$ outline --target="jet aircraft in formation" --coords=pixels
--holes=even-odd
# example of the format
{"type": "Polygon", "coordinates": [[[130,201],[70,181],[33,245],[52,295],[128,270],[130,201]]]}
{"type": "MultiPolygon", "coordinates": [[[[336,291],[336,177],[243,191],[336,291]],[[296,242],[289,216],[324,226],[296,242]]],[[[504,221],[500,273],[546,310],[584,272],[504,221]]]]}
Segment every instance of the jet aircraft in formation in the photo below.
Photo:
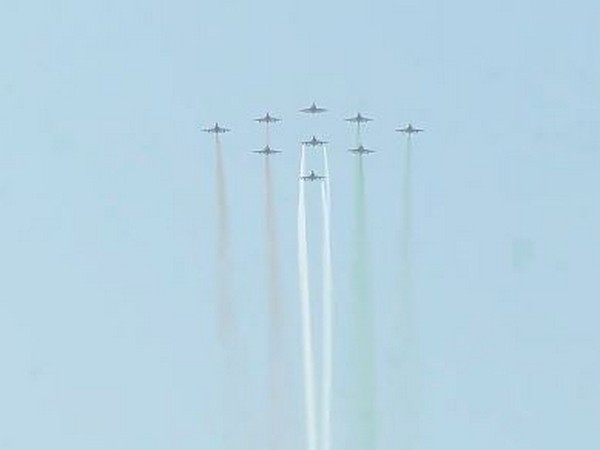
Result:
{"type": "Polygon", "coordinates": [[[263,148],[263,149],[259,150],[255,150],[252,152],[259,154],[268,155],[280,153],[282,151],[273,149],[268,145],[263,148]]]}
{"type": "Polygon", "coordinates": [[[322,113],[327,111],[327,109],[320,107],[317,106],[315,102],[313,102],[311,106],[307,108],[301,109],[300,112],[310,114],[315,114],[322,113]]]}
{"type": "Polygon", "coordinates": [[[262,123],[267,123],[267,124],[271,123],[275,123],[281,121],[281,119],[275,117],[270,115],[270,113],[266,113],[265,116],[255,119],[253,119],[257,122],[262,123]]]}
{"type": "MultiPolygon", "coordinates": [[[[216,122],[213,127],[201,129],[205,132],[216,134],[223,134],[232,130],[222,127],[216,122]]],[[[269,124],[281,121],[282,120],[269,114],[267,112],[264,116],[253,120],[257,122],[269,124]]],[[[371,122],[373,119],[364,116],[359,112],[356,116],[344,120],[359,124],[371,122]]],[[[311,114],[317,114],[327,111],[327,109],[319,107],[313,102],[310,107],[300,110],[301,112],[311,114]]],[[[413,127],[410,123],[406,127],[396,129],[397,132],[401,132],[410,135],[422,132],[425,130],[413,127]]],[[[320,140],[313,136],[312,139],[301,142],[305,145],[313,147],[321,146],[329,142],[320,140]]],[[[357,147],[348,151],[361,154],[374,152],[365,148],[361,144],[357,147]]],[[[256,153],[267,154],[280,153],[280,151],[272,149],[267,145],[264,149],[255,151],[256,153]]]]}
{"type": "Polygon", "coordinates": [[[312,181],[323,180],[327,177],[319,175],[318,175],[313,171],[315,170],[311,170],[309,174],[310,175],[305,175],[300,177],[301,180],[306,181],[312,181]]]}
{"type": "Polygon", "coordinates": [[[357,147],[358,148],[354,148],[347,150],[353,153],[361,155],[364,154],[368,154],[373,153],[376,151],[365,148],[362,144],[357,147]]]}
{"type": "Polygon", "coordinates": [[[423,129],[415,128],[410,124],[407,124],[409,125],[403,128],[396,129],[397,132],[400,132],[405,133],[410,136],[410,135],[424,131],[423,129]]]}
{"type": "Polygon", "coordinates": [[[208,133],[219,134],[225,133],[231,131],[230,129],[221,127],[217,124],[219,123],[215,123],[214,127],[210,128],[206,128],[201,131],[203,131],[208,133]]]}
{"type": "Polygon", "coordinates": [[[349,118],[345,119],[345,121],[349,122],[358,123],[356,124],[366,123],[372,121],[373,119],[363,116],[359,111],[356,116],[349,118]]]}
{"type": "Polygon", "coordinates": [[[328,143],[328,141],[324,141],[317,139],[314,135],[311,140],[303,141],[302,144],[304,144],[304,145],[312,147],[322,146],[328,143]]]}

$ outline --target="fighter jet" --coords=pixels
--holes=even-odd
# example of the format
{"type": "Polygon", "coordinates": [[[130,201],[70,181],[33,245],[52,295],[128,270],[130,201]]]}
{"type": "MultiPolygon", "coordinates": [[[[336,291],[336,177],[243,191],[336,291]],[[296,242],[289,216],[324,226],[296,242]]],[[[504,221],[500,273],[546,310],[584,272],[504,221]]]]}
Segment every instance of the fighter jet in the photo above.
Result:
{"type": "Polygon", "coordinates": [[[253,151],[254,153],[266,155],[276,154],[282,152],[279,150],[275,150],[273,149],[268,145],[262,149],[253,151]]]}
{"type": "Polygon", "coordinates": [[[300,177],[301,180],[306,181],[312,181],[323,180],[326,178],[323,176],[318,175],[312,170],[311,170],[309,175],[305,175],[300,177]]]}
{"type": "Polygon", "coordinates": [[[359,124],[369,122],[373,120],[373,119],[362,116],[360,112],[355,116],[350,118],[344,119],[348,122],[351,122],[359,124]]]}
{"type": "Polygon", "coordinates": [[[324,141],[317,139],[314,135],[311,140],[305,141],[302,142],[302,144],[313,147],[321,146],[328,143],[328,141],[324,141]]]}
{"type": "Polygon", "coordinates": [[[404,128],[400,128],[395,130],[398,132],[400,132],[408,134],[409,136],[415,133],[418,133],[424,131],[423,129],[414,128],[411,124],[408,124],[408,126],[404,128]]]}
{"type": "Polygon", "coordinates": [[[311,114],[315,114],[322,113],[327,111],[327,109],[323,108],[317,106],[315,102],[313,102],[311,106],[307,108],[301,109],[300,112],[311,114]]]}
{"type": "Polygon", "coordinates": [[[267,124],[271,123],[275,123],[281,121],[281,119],[272,116],[268,113],[266,113],[265,116],[261,117],[262,118],[253,119],[257,122],[262,123],[267,123],[267,124]]]}
{"type": "Polygon", "coordinates": [[[215,123],[215,126],[211,128],[206,128],[201,131],[209,133],[220,134],[225,133],[231,131],[231,130],[227,128],[223,128],[218,125],[218,123],[215,123]]]}
{"type": "Polygon", "coordinates": [[[375,151],[365,148],[362,144],[355,148],[349,149],[350,152],[361,155],[366,154],[374,153],[375,151]]]}

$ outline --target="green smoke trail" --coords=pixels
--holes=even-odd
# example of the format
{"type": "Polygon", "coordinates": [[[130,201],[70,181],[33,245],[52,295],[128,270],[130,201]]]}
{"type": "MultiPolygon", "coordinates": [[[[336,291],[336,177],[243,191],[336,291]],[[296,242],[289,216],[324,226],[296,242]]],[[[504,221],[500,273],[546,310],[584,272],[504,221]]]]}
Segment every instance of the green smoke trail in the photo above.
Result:
{"type": "Polygon", "coordinates": [[[272,324],[279,334],[282,327],[282,302],[280,274],[278,236],[276,226],[276,216],[272,176],[271,172],[270,157],[265,157],[265,181],[266,207],[265,211],[267,231],[267,238],[269,269],[269,309],[271,313],[272,324]]]}
{"type": "Polygon", "coordinates": [[[356,157],[355,180],[355,223],[354,244],[355,250],[354,273],[354,314],[355,326],[353,348],[356,360],[353,366],[356,376],[356,382],[355,391],[358,433],[356,449],[374,449],[376,445],[374,356],[373,306],[370,296],[369,288],[368,257],[368,237],[366,219],[365,179],[362,154],[356,157]]]}
{"type": "Polygon", "coordinates": [[[284,394],[285,393],[284,364],[283,358],[285,349],[283,332],[284,322],[280,273],[278,237],[276,223],[276,216],[272,176],[271,171],[270,157],[266,155],[264,164],[265,182],[265,195],[266,201],[265,214],[267,237],[269,303],[269,329],[270,365],[269,374],[271,419],[269,438],[269,449],[278,450],[285,447],[284,440],[288,436],[285,419],[286,413],[284,394]]]}
{"type": "Polygon", "coordinates": [[[418,354],[415,323],[413,292],[413,254],[412,247],[413,235],[412,160],[412,140],[408,134],[405,152],[402,191],[401,254],[400,301],[396,313],[398,330],[396,356],[398,363],[398,398],[396,402],[399,408],[398,441],[402,448],[408,450],[413,450],[417,448],[419,430],[418,405],[418,393],[419,389],[418,374],[418,354]]]}

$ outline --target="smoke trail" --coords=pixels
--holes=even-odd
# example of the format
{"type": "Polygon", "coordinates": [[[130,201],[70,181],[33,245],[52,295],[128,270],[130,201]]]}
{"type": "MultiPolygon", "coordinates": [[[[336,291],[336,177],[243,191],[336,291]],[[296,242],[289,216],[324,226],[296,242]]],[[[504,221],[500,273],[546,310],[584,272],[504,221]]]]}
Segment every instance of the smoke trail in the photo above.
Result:
{"type": "Polygon", "coordinates": [[[419,387],[418,378],[418,353],[415,324],[413,296],[413,265],[412,242],[413,225],[412,208],[412,138],[408,134],[404,162],[404,176],[402,188],[401,263],[400,291],[401,295],[398,314],[398,352],[399,372],[396,378],[399,383],[399,396],[397,400],[400,410],[400,423],[398,441],[406,450],[414,450],[417,446],[419,421],[417,403],[419,387]]]}
{"type": "Polygon", "coordinates": [[[242,381],[243,365],[241,359],[243,352],[238,341],[231,292],[231,277],[232,271],[230,249],[230,227],[225,174],[221,141],[219,134],[216,134],[216,189],[217,223],[217,296],[218,332],[222,351],[224,375],[221,380],[221,389],[223,412],[222,417],[221,444],[228,448],[236,448],[241,437],[244,412],[244,406],[239,400],[241,396],[240,388],[242,381]]]}
{"type": "Polygon", "coordinates": [[[358,155],[356,160],[355,177],[355,234],[354,291],[355,295],[354,310],[355,330],[353,348],[355,352],[356,390],[356,406],[359,419],[357,444],[356,448],[363,449],[370,449],[375,448],[376,431],[375,424],[375,390],[374,357],[373,307],[369,293],[368,264],[368,239],[366,221],[365,181],[362,155],[358,155]]]}
{"type": "MultiPolygon", "coordinates": [[[[315,396],[314,365],[310,299],[309,285],[308,252],[306,221],[306,211],[304,185],[304,181],[299,178],[298,224],[298,258],[300,289],[300,295],[302,315],[303,354],[306,421],[307,445],[307,450],[316,450],[316,419],[315,396]]],[[[305,147],[302,145],[300,167],[300,176],[304,175],[305,163],[305,147]]]]}
{"type": "Polygon", "coordinates": [[[360,122],[357,122],[356,127],[356,147],[358,147],[362,144],[361,131],[361,126],[360,122]]]}
{"type": "Polygon", "coordinates": [[[410,299],[412,292],[412,253],[411,249],[412,243],[412,179],[412,141],[410,135],[408,135],[406,148],[403,187],[403,194],[402,198],[403,202],[402,227],[401,233],[402,233],[402,288],[403,296],[406,300],[410,299]]]}
{"type": "Polygon", "coordinates": [[[266,203],[265,214],[267,233],[268,273],[269,289],[269,312],[270,380],[270,406],[271,410],[270,439],[269,445],[272,450],[282,449],[284,440],[287,435],[285,425],[285,408],[283,404],[284,389],[283,332],[283,318],[278,239],[276,225],[276,217],[270,159],[267,155],[265,159],[265,191],[266,203]]]}
{"type": "Polygon", "coordinates": [[[332,393],[333,351],[332,346],[333,317],[332,272],[330,225],[331,208],[330,197],[330,183],[327,152],[325,146],[323,150],[324,160],[324,174],[325,178],[321,186],[321,192],[323,223],[322,232],[323,239],[322,260],[323,280],[322,287],[323,291],[322,318],[323,323],[322,338],[322,403],[321,450],[331,450],[331,423],[332,393]]]}
{"type": "Polygon", "coordinates": [[[216,134],[216,174],[217,214],[218,240],[217,238],[218,302],[219,332],[220,337],[223,342],[234,332],[234,323],[230,287],[231,265],[230,256],[229,217],[226,187],[226,181],[223,160],[222,149],[219,134],[216,134]]]}
{"type": "Polygon", "coordinates": [[[269,261],[269,307],[273,321],[273,326],[278,332],[281,328],[282,310],[279,255],[279,247],[276,226],[276,219],[272,178],[270,162],[270,157],[265,157],[265,178],[266,200],[266,208],[265,212],[266,216],[267,232],[268,257],[269,261]]]}
{"type": "Polygon", "coordinates": [[[270,128],[270,124],[271,123],[267,122],[265,124],[265,133],[266,145],[269,146],[271,145],[271,137],[270,128]]]}

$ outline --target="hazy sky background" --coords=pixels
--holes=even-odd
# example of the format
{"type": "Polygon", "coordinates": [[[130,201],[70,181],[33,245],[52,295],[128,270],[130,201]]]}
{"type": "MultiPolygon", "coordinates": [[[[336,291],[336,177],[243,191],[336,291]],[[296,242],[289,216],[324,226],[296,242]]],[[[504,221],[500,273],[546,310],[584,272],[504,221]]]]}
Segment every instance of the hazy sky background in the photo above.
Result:
{"type": "MultiPolygon", "coordinates": [[[[556,450],[599,447],[600,395],[599,267],[600,193],[600,8],[597,1],[328,1],[260,1],[4,0],[0,7],[0,250],[0,356],[0,448],[81,450],[264,449],[266,432],[266,292],[262,160],[248,151],[262,145],[262,130],[250,120],[268,110],[285,118],[273,131],[274,144],[286,152],[273,160],[290,335],[292,450],[300,450],[303,441],[295,229],[299,140],[316,132],[331,141],[335,291],[339,312],[334,450],[347,448],[343,401],[344,342],[344,299],[350,295],[352,206],[352,129],[340,119],[361,111],[376,118],[365,134],[365,143],[379,151],[366,161],[373,290],[377,304],[380,450],[393,449],[393,405],[384,398],[395,372],[389,364],[390,303],[398,300],[397,292],[402,141],[393,128],[409,121],[428,129],[415,142],[415,281],[421,361],[422,450],[556,450]],[[235,130],[223,138],[232,219],[236,308],[245,352],[239,404],[247,414],[234,449],[219,447],[222,420],[235,424],[219,398],[223,375],[215,324],[215,276],[214,156],[212,139],[198,130],[217,121],[235,130]],[[295,112],[316,100],[332,110],[315,124],[295,112]]],[[[318,191],[310,193],[312,215],[318,215],[318,191]]]]}

